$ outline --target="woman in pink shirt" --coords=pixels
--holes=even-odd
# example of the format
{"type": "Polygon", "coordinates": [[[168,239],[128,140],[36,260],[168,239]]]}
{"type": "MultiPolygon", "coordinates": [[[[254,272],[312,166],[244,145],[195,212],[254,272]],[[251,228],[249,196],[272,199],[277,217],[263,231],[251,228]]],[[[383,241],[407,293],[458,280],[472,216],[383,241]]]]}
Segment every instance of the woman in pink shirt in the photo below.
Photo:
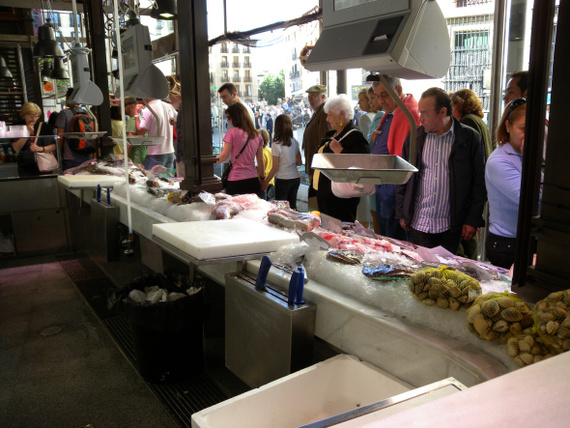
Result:
{"type": "Polygon", "coordinates": [[[222,151],[217,157],[217,164],[223,163],[229,156],[233,166],[228,178],[225,192],[231,195],[240,194],[253,193],[257,194],[260,189],[260,180],[265,179],[264,165],[263,160],[263,139],[258,130],[256,130],[247,109],[240,103],[234,103],[227,108],[226,113],[228,121],[234,127],[229,129],[223,139],[224,143],[224,147],[222,151]],[[254,163],[257,159],[257,165],[254,163]]]}

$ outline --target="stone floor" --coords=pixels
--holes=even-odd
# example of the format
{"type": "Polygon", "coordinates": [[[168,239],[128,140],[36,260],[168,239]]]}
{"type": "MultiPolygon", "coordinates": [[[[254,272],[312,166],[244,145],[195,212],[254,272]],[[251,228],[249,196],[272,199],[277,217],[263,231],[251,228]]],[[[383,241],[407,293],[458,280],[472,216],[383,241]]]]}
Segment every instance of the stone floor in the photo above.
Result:
{"type": "Polygon", "coordinates": [[[120,350],[86,303],[54,256],[42,256],[26,259],[0,260],[0,427],[174,427],[178,426],[120,350]]]}

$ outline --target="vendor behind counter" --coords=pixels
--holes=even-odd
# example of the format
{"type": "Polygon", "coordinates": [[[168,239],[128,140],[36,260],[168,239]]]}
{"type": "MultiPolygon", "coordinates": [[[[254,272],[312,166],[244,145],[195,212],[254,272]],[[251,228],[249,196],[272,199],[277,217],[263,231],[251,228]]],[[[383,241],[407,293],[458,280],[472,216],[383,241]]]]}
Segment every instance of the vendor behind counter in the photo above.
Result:
{"type": "Polygon", "coordinates": [[[25,138],[20,138],[12,143],[13,150],[18,153],[18,172],[20,176],[31,176],[40,174],[34,155],[37,152],[50,153],[56,156],[56,141],[52,138],[37,138],[39,139],[29,138],[35,136],[47,136],[56,135],[56,129],[48,123],[43,122],[43,112],[37,104],[30,102],[26,102],[22,107],[20,111],[20,115],[24,121],[28,132],[31,137],[25,138]]]}

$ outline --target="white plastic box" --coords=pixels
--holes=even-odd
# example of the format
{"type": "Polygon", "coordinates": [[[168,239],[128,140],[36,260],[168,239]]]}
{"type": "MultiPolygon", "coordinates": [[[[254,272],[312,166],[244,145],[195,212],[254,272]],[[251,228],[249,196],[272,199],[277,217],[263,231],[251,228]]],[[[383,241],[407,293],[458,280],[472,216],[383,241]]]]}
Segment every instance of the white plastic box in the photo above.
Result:
{"type": "Polygon", "coordinates": [[[299,371],[258,388],[203,410],[192,415],[192,428],[198,428],[257,428],[297,427],[388,398],[414,388],[385,372],[350,355],[339,355],[299,371]]]}

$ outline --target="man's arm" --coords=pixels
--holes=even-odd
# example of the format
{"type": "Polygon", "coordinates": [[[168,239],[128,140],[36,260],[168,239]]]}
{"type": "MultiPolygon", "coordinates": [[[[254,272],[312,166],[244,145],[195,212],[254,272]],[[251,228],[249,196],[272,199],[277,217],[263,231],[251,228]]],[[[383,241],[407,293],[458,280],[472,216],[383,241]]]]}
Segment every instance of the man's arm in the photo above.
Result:
{"type": "MultiPolygon", "coordinates": [[[[405,230],[409,230],[405,221],[404,206],[407,187],[410,182],[409,180],[406,184],[396,185],[395,193],[396,199],[395,214],[395,218],[399,219],[401,227],[405,230]]],[[[410,135],[409,133],[404,142],[402,150],[402,157],[406,160],[409,156],[410,135]]],[[[410,178],[411,181],[414,178],[410,178]]]]}

